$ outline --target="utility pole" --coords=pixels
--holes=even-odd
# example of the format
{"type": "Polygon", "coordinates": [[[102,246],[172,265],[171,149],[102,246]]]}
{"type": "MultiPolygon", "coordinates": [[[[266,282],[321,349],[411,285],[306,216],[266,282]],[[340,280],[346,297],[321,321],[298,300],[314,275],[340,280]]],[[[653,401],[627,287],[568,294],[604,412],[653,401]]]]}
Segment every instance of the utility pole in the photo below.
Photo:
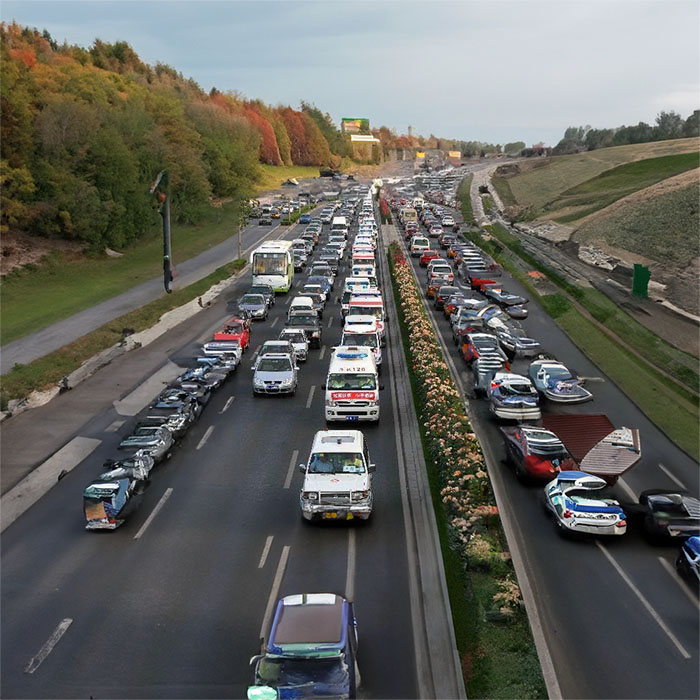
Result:
{"type": "Polygon", "coordinates": [[[169,171],[163,170],[158,175],[150,190],[151,194],[155,194],[158,202],[158,209],[163,221],[163,264],[164,286],[166,293],[172,293],[171,284],[177,272],[172,262],[170,221],[170,202],[169,179],[169,171]]]}

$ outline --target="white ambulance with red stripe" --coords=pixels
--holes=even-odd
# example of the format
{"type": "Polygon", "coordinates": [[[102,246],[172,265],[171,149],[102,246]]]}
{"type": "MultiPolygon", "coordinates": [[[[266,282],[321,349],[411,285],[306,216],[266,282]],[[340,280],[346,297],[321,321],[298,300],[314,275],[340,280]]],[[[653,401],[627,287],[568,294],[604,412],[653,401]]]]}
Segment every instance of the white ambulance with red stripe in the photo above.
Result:
{"type": "Polygon", "coordinates": [[[336,346],[332,353],[326,382],[322,387],[325,391],[325,421],[341,421],[345,422],[364,421],[378,421],[380,413],[379,392],[380,388],[377,368],[371,348],[358,346],[336,346]]]}

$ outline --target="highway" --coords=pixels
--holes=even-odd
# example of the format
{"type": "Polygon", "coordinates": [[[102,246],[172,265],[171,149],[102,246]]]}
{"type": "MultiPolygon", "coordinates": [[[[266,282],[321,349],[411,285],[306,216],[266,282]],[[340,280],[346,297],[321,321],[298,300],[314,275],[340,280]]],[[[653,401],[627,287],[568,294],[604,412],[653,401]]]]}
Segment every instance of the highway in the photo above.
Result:
{"type": "MultiPolygon", "coordinates": [[[[566,698],[699,698],[699,633],[698,596],[675,572],[674,561],[679,545],[654,546],[648,543],[634,521],[623,538],[572,540],[561,537],[541,506],[542,486],[523,486],[504,462],[505,452],[495,419],[490,415],[486,400],[473,398],[471,372],[456,351],[447,319],[428,302],[428,308],[463,394],[467,397],[470,415],[484,452],[502,516],[510,520],[509,545],[514,555],[518,552],[531,587],[536,609],[528,608],[531,617],[538,616],[557,679],[548,689],[566,698]]],[[[594,402],[563,408],[544,403],[543,412],[606,413],[616,426],[638,427],[641,431],[643,458],[615,488],[623,505],[645,489],[685,487],[695,494],[700,488],[698,465],[675,445],[595,366],[591,363],[535,301],[529,301],[529,318],[523,322],[526,331],[578,375],[590,378],[587,385],[594,395],[594,402]]],[[[506,290],[528,297],[528,291],[504,272],[502,280],[506,290]]],[[[421,289],[425,291],[425,272],[414,257],[411,261],[421,289]]],[[[514,361],[513,371],[527,374],[527,360],[514,361]]]]}
{"type": "MultiPolygon", "coordinates": [[[[247,660],[259,650],[272,603],[282,596],[297,592],[333,591],[355,599],[359,629],[359,662],[365,698],[417,698],[418,686],[413,630],[404,509],[396,448],[405,438],[394,423],[392,354],[385,352],[380,426],[362,426],[375,464],[375,512],[370,522],[318,526],[302,523],[298,494],[302,477],[295,465],[306,460],[314,433],[325,427],[322,392],[330,346],[339,342],[342,325],[334,295],[323,316],[323,344],[302,367],[296,397],[253,397],[251,364],[255,347],[280,333],[292,294],[279,297],[267,321],[253,324],[251,347],[235,375],[218,391],[169,459],[155,470],[140,507],[122,527],[112,532],[86,533],[81,508],[81,488],[101,471],[102,460],[116,455],[116,446],[136,420],[130,417],[114,431],[115,410],[105,410],[84,425],[80,435],[101,439],[99,448],[2,533],[2,696],[7,698],[144,697],[243,697],[253,674],[247,660]]],[[[169,361],[185,367],[225,317],[220,315],[207,329],[179,327],[172,334],[169,361]]],[[[236,283],[230,297],[236,299],[251,283],[246,275],[236,283]]],[[[389,346],[396,331],[389,326],[389,346]]]]}

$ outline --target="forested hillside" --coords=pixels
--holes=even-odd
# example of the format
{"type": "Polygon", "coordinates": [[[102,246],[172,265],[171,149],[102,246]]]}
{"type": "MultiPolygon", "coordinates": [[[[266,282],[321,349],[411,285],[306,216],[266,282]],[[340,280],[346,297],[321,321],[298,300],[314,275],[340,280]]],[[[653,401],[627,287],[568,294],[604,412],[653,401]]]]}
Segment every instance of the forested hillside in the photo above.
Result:
{"type": "Polygon", "coordinates": [[[233,93],[205,92],[194,82],[166,65],[147,66],[126,42],[107,44],[97,40],[89,50],[55,42],[49,34],[11,24],[1,24],[0,84],[2,183],[2,229],[77,241],[91,248],[120,248],[137,240],[158,220],[148,190],[158,172],[167,168],[171,174],[173,217],[178,222],[197,222],[215,198],[248,199],[260,172],[259,163],[278,165],[337,165],[349,152],[349,144],[328,116],[312,105],[303,103],[300,111],[287,106],[272,107],[233,93]]]}

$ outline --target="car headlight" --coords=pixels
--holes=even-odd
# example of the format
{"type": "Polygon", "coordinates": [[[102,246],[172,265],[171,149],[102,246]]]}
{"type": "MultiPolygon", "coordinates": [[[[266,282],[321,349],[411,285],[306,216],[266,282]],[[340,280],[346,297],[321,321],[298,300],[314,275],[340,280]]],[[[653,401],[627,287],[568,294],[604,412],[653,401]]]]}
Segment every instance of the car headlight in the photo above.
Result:
{"type": "Polygon", "coordinates": [[[317,501],[318,499],[318,493],[316,492],[302,492],[302,498],[306,500],[313,501],[317,501]]]}
{"type": "Polygon", "coordinates": [[[262,379],[258,378],[254,378],[254,385],[257,386],[264,386],[264,382],[262,379]]]}
{"type": "Polygon", "coordinates": [[[293,378],[288,378],[281,381],[281,386],[291,386],[293,382],[293,378]]]}
{"type": "Polygon", "coordinates": [[[326,400],[325,405],[328,407],[335,407],[339,404],[337,402],[330,400],[326,400]]]}
{"type": "Polygon", "coordinates": [[[367,499],[369,495],[369,491],[365,490],[366,491],[354,491],[351,496],[352,500],[353,501],[357,502],[358,501],[366,500],[367,499]]]}

